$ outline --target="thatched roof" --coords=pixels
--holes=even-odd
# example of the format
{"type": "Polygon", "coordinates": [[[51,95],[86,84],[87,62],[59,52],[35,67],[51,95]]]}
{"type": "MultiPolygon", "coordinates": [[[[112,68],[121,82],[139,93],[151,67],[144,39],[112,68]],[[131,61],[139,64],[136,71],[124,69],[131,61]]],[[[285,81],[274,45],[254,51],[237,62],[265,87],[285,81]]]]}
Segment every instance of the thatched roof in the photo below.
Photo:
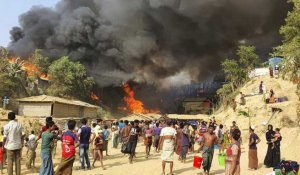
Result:
{"type": "Polygon", "coordinates": [[[159,114],[131,114],[131,115],[121,118],[121,120],[126,120],[130,121],[137,120],[156,120],[160,118],[162,116],[159,114]]]}
{"type": "Polygon", "coordinates": [[[93,108],[99,108],[99,107],[82,101],[76,100],[71,100],[58,97],[43,95],[39,95],[41,96],[33,96],[25,98],[19,99],[16,101],[23,102],[44,102],[59,103],[73,105],[86,107],[93,108]]]}
{"type": "Polygon", "coordinates": [[[201,120],[206,120],[209,116],[204,114],[194,115],[177,114],[167,114],[167,117],[171,119],[187,120],[199,120],[203,119],[201,120]]]}

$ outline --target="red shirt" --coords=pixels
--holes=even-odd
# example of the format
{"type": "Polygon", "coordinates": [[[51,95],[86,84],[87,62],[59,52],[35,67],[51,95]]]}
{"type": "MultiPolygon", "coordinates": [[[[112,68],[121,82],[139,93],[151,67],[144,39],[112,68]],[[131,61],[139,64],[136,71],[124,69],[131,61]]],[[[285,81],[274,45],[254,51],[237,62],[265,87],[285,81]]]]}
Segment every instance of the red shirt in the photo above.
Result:
{"type": "Polygon", "coordinates": [[[77,136],[74,133],[70,131],[66,131],[63,135],[61,141],[62,139],[62,157],[64,158],[68,158],[74,156],[75,156],[75,148],[74,143],[79,141],[78,140],[77,136]]]}

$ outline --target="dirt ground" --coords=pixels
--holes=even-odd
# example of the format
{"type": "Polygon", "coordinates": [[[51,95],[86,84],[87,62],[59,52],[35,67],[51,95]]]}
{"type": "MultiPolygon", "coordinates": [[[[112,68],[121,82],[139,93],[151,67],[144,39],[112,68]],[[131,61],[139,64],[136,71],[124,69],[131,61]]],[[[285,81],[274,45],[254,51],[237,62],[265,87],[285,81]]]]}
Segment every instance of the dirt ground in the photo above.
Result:
{"type": "MultiPolygon", "coordinates": [[[[142,142],[140,138],[137,148],[137,154],[133,164],[128,164],[128,156],[120,153],[120,149],[113,149],[110,145],[109,156],[105,156],[104,161],[104,165],[107,170],[103,170],[100,166],[100,162],[96,162],[96,168],[89,170],[84,171],[80,170],[76,170],[80,167],[78,156],[74,164],[73,175],[124,175],[128,174],[133,175],[160,175],[162,172],[161,168],[161,164],[160,153],[151,152],[151,156],[147,159],[145,158],[144,147],[142,142]]],[[[263,161],[266,151],[266,144],[262,142],[258,145],[259,168],[257,171],[247,171],[248,159],[248,151],[245,142],[242,147],[241,168],[241,175],[264,175],[272,171],[272,169],[268,169],[263,166],[263,161]]],[[[201,170],[193,168],[193,159],[194,155],[200,155],[195,153],[190,153],[187,157],[186,163],[182,163],[178,161],[178,157],[176,154],[174,157],[174,174],[183,175],[201,175],[201,170]]],[[[26,155],[26,150],[23,151],[22,168],[22,175],[34,175],[38,174],[39,170],[40,162],[40,148],[38,148],[37,153],[37,161],[35,169],[29,170],[25,167],[26,155]]],[[[211,171],[211,175],[220,175],[224,174],[224,168],[219,166],[217,156],[219,150],[215,150],[215,154],[211,171]]],[[[55,163],[56,168],[60,160],[61,154],[60,146],[58,144],[57,154],[54,161],[55,163]]],[[[166,168],[166,172],[169,172],[169,167],[167,164],[166,168]]],[[[4,170],[4,174],[6,174],[6,170],[4,170]]]]}

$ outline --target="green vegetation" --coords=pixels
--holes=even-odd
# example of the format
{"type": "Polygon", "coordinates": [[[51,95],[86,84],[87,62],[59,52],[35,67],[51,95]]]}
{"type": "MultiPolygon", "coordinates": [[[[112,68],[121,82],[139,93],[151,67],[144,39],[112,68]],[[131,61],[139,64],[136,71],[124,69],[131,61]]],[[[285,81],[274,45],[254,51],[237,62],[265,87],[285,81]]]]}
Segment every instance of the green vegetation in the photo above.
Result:
{"type": "Polygon", "coordinates": [[[251,71],[255,68],[259,61],[259,57],[258,56],[255,52],[255,46],[246,46],[242,45],[244,46],[239,46],[236,54],[238,58],[239,59],[232,59],[228,58],[226,59],[221,63],[224,74],[225,74],[226,82],[217,92],[218,97],[219,97],[222,104],[227,106],[231,104],[232,100],[237,94],[236,90],[240,87],[248,80],[248,76],[251,71]]]}
{"type": "MultiPolygon", "coordinates": [[[[282,71],[283,73],[283,78],[287,78],[295,83],[297,83],[297,94],[300,100],[300,0],[293,0],[291,1],[294,5],[294,9],[290,12],[288,14],[285,25],[281,27],[280,32],[284,39],[283,38],[283,43],[282,45],[275,48],[275,52],[271,55],[278,55],[282,56],[285,60],[283,66],[284,64],[284,67],[282,71]]],[[[297,113],[298,115],[299,121],[298,121],[300,124],[300,105],[298,105],[297,113]]]]}
{"type": "Polygon", "coordinates": [[[84,66],[78,62],[74,62],[70,61],[68,57],[62,57],[51,64],[48,71],[48,75],[50,78],[49,83],[50,85],[48,89],[48,93],[51,95],[63,97],[76,97],[83,100],[88,98],[89,94],[92,88],[92,87],[95,83],[92,77],[89,77],[86,70],[84,66]]]}

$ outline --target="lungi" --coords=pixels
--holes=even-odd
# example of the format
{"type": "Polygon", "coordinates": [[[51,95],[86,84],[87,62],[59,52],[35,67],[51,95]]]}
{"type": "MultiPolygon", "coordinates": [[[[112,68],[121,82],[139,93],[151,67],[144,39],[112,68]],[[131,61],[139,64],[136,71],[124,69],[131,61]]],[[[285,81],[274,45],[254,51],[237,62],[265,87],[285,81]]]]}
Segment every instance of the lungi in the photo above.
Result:
{"type": "Polygon", "coordinates": [[[144,145],[147,146],[151,146],[152,144],[152,136],[148,137],[145,137],[144,140],[144,145]]]}
{"type": "Polygon", "coordinates": [[[172,139],[165,139],[163,142],[162,151],[161,158],[163,161],[172,162],[173,162],[174,152],[174,140],[172,139]]]}
{"type": "Polygon", "coordinates": [[[257,150],[255,149],[249,149],[248,157],[249,161],[248,168],[253,169],[257,169],[258,167],[258,163],[257,150]]]}
{"type": "Polygon", "coordinates": [[[72,172],[73,164],[75,160],[75,156],[71,156],[73,157],[66,158],[62,158],[58,168],[55,173],[55,175],[72,175],[72,172]]]}
{"type": "Polygon", "coordinates": [[[203,160],[202,166],[205,172],[206,171],[210,171],[210,170],[212,163],[214,152],[214,146],[208,147],[204,145],[203,146],[203,152],[202,156],[203,160]]]}
{"type": "Polygon", "coordinates": [[[42,163],[40,167],[40,170],[39,175],[52,175],[54,174],[54,170],[53,165],[51,152],[50,154],[41,152],[41,155],[42,163]]]}

